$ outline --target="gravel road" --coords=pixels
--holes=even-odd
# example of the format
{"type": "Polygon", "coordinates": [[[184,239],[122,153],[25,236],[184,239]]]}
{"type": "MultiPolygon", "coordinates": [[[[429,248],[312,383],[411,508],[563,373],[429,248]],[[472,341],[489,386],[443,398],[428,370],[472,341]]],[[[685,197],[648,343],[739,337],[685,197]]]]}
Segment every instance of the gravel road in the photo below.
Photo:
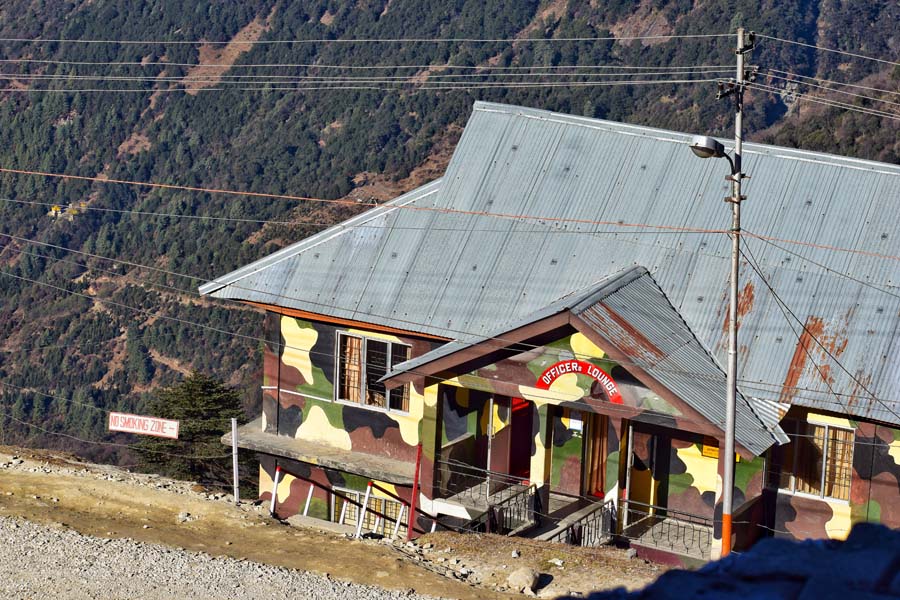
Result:
{"type": "Polygon", "coordinates": [[[337,580],[321,575],[139,542],[129,539],[108,539],[85,536],[67,528],[40,525],[18,518],[0,517],[0,597],[11,599],[62,598],[75,600],[86,599],[139,599],[143,600],[182,599],[270,599],[301,598],[310,600],[353,599],[375,600],[405,598],[413,600],[431,598],[411,592],[386,590],[337,580]]]}

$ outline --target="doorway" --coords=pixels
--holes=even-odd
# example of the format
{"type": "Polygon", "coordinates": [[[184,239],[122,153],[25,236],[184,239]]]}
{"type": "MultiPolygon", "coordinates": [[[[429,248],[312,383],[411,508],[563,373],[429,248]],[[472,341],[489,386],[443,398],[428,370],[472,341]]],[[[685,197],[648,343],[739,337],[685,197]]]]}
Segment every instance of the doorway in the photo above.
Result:
{"type": "Polygon", "coordinates": [[[583,470],[582,477],[583,485],[582,493],[587,496],[600,497],[605,497],[605,476],[607,460],[606,454],[607,435],[607,416],[593,413],[584,413],[584,441],[583,470]]]}

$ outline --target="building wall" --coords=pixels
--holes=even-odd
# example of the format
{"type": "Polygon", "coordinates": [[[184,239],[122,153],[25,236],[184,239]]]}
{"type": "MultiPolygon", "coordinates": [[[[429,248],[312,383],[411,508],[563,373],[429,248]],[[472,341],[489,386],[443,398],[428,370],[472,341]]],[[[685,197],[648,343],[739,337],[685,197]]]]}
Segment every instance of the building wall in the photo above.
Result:
{"type": "MultiPolygon", "coordinates": [[[[275,515],[283,519],[302,513],[308,496],[310,483],[306,480],[312,480],[327,488],[338,488],[365,492],[369,480],[364,477],[332,469],[328,469],[293,460],[261,454],[259,458],[259,479],[260,499],[267,503],[271,501],[276,466],[283,468],[277,491],[275,515]]],[[[329,493],[320,487],[314,486],[308,516],[326,520],[335,520],[331,512],[333,499],[329,493]]],[[[387,482],[375,481],[378,485],[407,502],[410,500],[411,488],[395,486],[387,482]]],[[[390,497],[375,489],[372,496],[386,498],[390,497]]]]}
{"type": "Polygon", "coordinates": [[[879,424],[848,419],[839,415],[813,412],[795,407],[789,414],[788,418],[852,429],[854,436],[850,497],[848,501],[816,498],[801,494],[778,491],[774,478],[770,478],[772,502],[775,511],[771,526],[777,536],[795,539],[818,538],[844,539],[853,525],[858,522],[878,522],[893,528],[900,528],[900,429],[879,424]]]}
{"type": "Polygon", "coordinates": [[[265,431],[308,441],[322,442],[343,449],[386,456],[401,460],[414,461],[419,437],[424,405],[424,391],[413,386],[410,390],[409,412],[390,411],[335,400],[335,375],[337,335],[339,331],[410,345],[413,358],[432,349],[432,343],[421,340],[312,322],[269,312],[265,324],[264,374],[263,389],[263,426],[265,431]]]}

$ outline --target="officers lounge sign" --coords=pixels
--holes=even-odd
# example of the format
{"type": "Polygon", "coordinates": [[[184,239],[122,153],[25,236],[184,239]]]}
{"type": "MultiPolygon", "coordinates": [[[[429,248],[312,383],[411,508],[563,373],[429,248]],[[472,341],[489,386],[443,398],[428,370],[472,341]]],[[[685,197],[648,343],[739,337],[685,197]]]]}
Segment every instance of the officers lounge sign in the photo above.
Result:
{"type": "Polygon", "coordinates": [[[570,373],[584,375],[593,379],[599,383],[612,404],[623,404],[622,396],[615,382],[610,375],[598,367],[590,363],[573,359],[558,362],[545,370],[539,378],[536,385],[538,389],[549,389],[553,382],[561,376],[570,373]]]}

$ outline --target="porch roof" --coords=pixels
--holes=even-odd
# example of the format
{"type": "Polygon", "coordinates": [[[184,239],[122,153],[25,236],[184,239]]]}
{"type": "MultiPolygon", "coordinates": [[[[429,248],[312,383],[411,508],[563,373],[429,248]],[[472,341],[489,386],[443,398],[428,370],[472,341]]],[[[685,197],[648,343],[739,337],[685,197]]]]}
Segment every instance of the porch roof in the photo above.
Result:
{"type": "MultiPolygon", "coordinates": [[[[523,318],[514,320],[488,335],[462,337],[421,356],[401,364],[383,379],[390,386],[425,377],[441,379],[460,374],[458,368],[482,357],[505,351],[524,351],[534,339],[567,325],[584,334],[624,368],[657,393],[675,396],[720,430],[724,430],[726,377],[722,367],[694,334],[645,267],[631,267],[557,300],[523,318]]],[[[777,424],[786,408],[773,402],[746,395],[739,390],[736,411],[736,443],[757,456],[774,443],[784,443],[789,440],[777,424]]]]}

